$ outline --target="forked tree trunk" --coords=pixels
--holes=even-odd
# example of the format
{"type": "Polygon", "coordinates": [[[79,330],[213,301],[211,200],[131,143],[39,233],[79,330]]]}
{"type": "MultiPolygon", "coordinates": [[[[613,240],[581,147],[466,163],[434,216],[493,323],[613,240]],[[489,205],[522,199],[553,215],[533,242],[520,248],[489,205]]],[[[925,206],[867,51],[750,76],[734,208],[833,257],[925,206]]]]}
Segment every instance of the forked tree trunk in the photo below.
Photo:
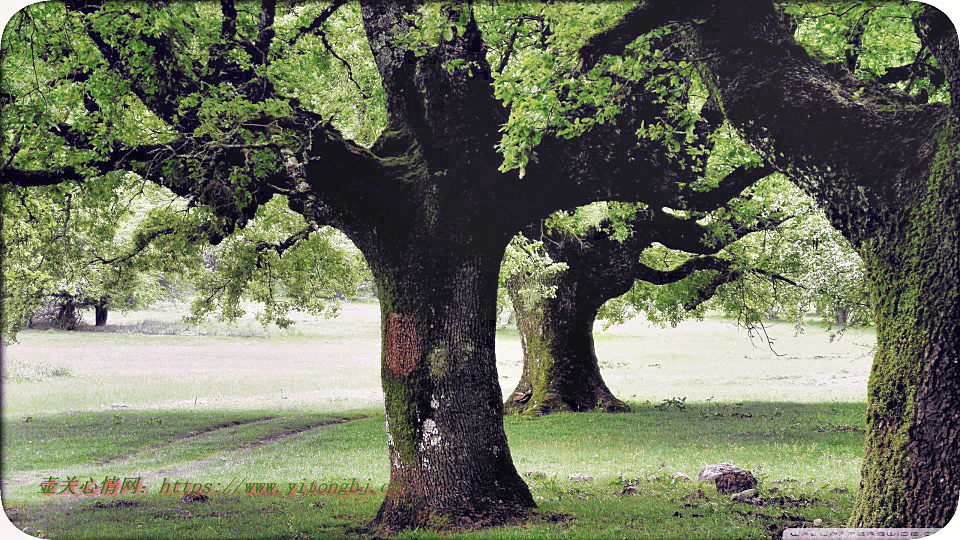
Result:
{"type": "Polygon", "coordinates": [[[494,358],[495,314],[499,253],[454,253],[440,248],[430,254],[428,241],[421,253],[400,253],[400,259],[372,264],[381,296],[383,353],[382,371],[390,461],[390,481],[403,487],[400,493],[388,494],[373,524],[386,531],[424,527],[438,529],[497,525],[522,520],[535,505],[530,492],[513,465],[500,414],[502,399],[494,358]]]}
{"type": "Polygon", "coordinates": [[[507,286],[516,315],[524,356],[523,372],[517,387],[504,403],[504,411],[509,414],[542,415],[557,411],[591,411],[599,408],[606,412],[630,412],[629,406],[612,394],[602,378],[594,346],[593,327],[598,311],[578,304],[577,283],[571,279],[573,272],[564,271],[552,279],[557,286],[556,295],[550,298],[529,298],[519,292],[521,286],[516,278],[507,286]]]}

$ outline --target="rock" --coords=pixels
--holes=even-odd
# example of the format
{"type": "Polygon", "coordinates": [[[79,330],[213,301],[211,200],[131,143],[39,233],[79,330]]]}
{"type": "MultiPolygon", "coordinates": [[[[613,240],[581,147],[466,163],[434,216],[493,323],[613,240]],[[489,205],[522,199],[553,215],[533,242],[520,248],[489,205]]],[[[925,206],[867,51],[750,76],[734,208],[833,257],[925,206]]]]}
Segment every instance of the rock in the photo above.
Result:
{"type": "Polygon", "coordinates": [[[534,471],[528,471],[524,473],[524,475],[531,478],[542,479],[547,478],[547,474],[541,471],[537,470],[532,470],[534,471]]]}
{"type": "Polygon", "coordinates": [[[593,480],[593,477],[585,475],[581,473],[575,473],[569,477],[569,481],[576,482],[588,482],[593,480]]]}
{"type": "Polygon", "coordinates": [[[744,502],[754,498],[757,495],[757,491],[754,489],[749,489],[736,493],[730,497],[732,501],[740,502],[744,502]]]}
{"type": "Polygon", "coordinates": [[[688,482],[692,481],[690,477],[689,476],[685,474],[680,472],[676,472],[673,477],[679,481],[688,482]]]}
{"type": "Polygon", "coordinates": [[[815,526],[819,526],[823,524],[823,520],[819,518],[818,518],[814,520],[813,523],[815,526]]]}
{"type": "Polygon", "coordinates": [[[724,462],[719,464],[707,465],[701,469],[698,475],[698,480],[703,481],[713,481],[720,473],[735,471],[743,471],[750,472],[746,470],[729,463],[724,462]]]}
{"type": "Polygon", "coordinates": [[[737,493],[756,488],[758,483],[757,479],[754,477],[750,471],[745,471],[741,472],[728,472],[717,476],[715,480],[718,493],[723,495],[737,493]]]}
{"type": "Polygon", "coordinates": [[[714,465],[708,465],[702,469],[698,475],[698,480],[705,481],[715,481],[718,493],[725,495],[737,493],[747,490],[756,488],[758,483],[751,471],[735,466],[729,463],[722,463],[714,465]]]}
{"type": "Polygon", "coordinates": [[[638,493],[638,491],[636,487],[632,486],[627,486],[617,493],[623,495],[630,495],[638,493]]]}

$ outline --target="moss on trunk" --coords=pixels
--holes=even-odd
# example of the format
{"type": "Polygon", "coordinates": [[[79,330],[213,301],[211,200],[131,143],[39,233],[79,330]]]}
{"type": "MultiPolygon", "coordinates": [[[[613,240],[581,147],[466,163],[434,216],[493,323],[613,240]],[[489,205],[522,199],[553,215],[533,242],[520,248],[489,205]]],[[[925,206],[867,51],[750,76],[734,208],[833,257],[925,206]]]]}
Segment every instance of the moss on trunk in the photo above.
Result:
{"type": "Polygon", "coordinates": [[[957,245],[960,228],[960,140],[954,127],[939,128],[933,138],[939,148],[928,178],[903,197],[902,214],[889,221],[889,229],[863,246],[863,254],[873,289],[877,318],[878,348],[869,384],[868,430],[861,491],[850,523],[859,526],[945,526],[954,512],[960,490],[960,370],[957,357],[960,352],[960,250],[957,245]]]}

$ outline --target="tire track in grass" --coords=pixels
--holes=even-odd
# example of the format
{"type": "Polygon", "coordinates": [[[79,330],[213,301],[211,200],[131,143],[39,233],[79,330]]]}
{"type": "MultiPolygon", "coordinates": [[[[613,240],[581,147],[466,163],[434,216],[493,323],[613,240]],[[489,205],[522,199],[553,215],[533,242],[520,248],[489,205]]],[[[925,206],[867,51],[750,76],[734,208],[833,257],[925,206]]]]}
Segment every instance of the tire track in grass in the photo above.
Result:
{"type": "MultiPolygon", "coordinates": [[[[262,422],[270,421],[280,417],[273,415],[218,423],[165,441],[138,448],[119,454],[95,459],[88,463],[96,468],[114,463],[124,462],[138,455],[158,450],[171,445],[199,438],[217,431],[262,422]]],[[[49,476],[56,476],[60,471],[56,469],[37,469],[3,477],[3,488],[9,488],[18,487],[26,485],[37,485],[45,478],[49,476]]]]}
{"type": "Polygon", "coordinates": [[[152,481],[162,478],[194,478],[209,472],[210,469],[228,459],[224,456],[236,456],[244,454],[251,450],[286,440],[300,434],[319,428],[326,428],[372,417],[373,415],[361,415],[348,417],[330,418],[291,428],[266,436],[254,441],[219,450],[209,457],[183,462],[179,466],[163,467],[153,470],[140,472],[138,475],[143,482],[152,481]]]}
{"type": "MultiPolygon", "coordinates": [[[[273,415],[218,423],[162,442],[134,449],[118,455],[97,459],[89,463],[94,467],[99,468],[113,464],[123,463],[182,444],[212,436],[223,430],[242,428],[277,420],[297,418],[273,415]]],[[[228,447],[217,450],[218,454],[225,453],[229,454],[242,453],[277,442],[310,430],[369,417],[369,414],[353,417],[334,417],[287,429],[281,428],[280,432],[249,442],[232,447],[228,447]]],[[[168,468],[162,467],[158,469],[145,471],[139,475],[144,481],[159,478],[164,475],[179,474],[201,471],[223,458],[217,457],[187,461],[183,466],[168,468]]],[[[52,469],[40,469],[3,477],[3,488],[12,488],[30,485],[38,485],[46,476],[57,476],[60,471],[52,469]]]]}
{"type": "Polygon", "coordinates": [[[94,461],[95,465],[104,465],[118,461],[126,461],[131,457],[141,453],[160,449],[175,444],[199,438],[219,430],[232,428],[262,422],[270,421],[279,418],[278,416],[267,416],[242,420],[237,420],[213,425],[191,433],[187,435],[179,436],[169,440],[129,451],[115,456],[102,458],[94,461]]]}
{"type": "Polygon", "coordinates": [[[326,420],[315,424],[297,427],[287,431],[266,437],[258,441],[242,445],[233,449],[232,452],[245,452],[251,449],[262,447],[294,436],[307,431],[323,427],[328,427],[335,424],[342,424],[370,417],[368,416],[359,416],[352,418],[343,418],[326,420]]]}

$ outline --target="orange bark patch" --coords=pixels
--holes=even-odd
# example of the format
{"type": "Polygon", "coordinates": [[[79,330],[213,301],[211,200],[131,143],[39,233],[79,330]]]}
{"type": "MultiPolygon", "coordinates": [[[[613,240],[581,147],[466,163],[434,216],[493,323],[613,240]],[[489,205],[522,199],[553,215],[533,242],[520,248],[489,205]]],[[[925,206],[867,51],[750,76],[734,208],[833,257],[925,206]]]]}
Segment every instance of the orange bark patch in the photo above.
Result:
{"type": "Polygon", "coordinates": [[[387,366],[395,376],[407,376],[415,369],[418,352],[417,336],[414,321],[410,318],[398,313],[388,313],[386,323],[385,354],[387,366]]]}

